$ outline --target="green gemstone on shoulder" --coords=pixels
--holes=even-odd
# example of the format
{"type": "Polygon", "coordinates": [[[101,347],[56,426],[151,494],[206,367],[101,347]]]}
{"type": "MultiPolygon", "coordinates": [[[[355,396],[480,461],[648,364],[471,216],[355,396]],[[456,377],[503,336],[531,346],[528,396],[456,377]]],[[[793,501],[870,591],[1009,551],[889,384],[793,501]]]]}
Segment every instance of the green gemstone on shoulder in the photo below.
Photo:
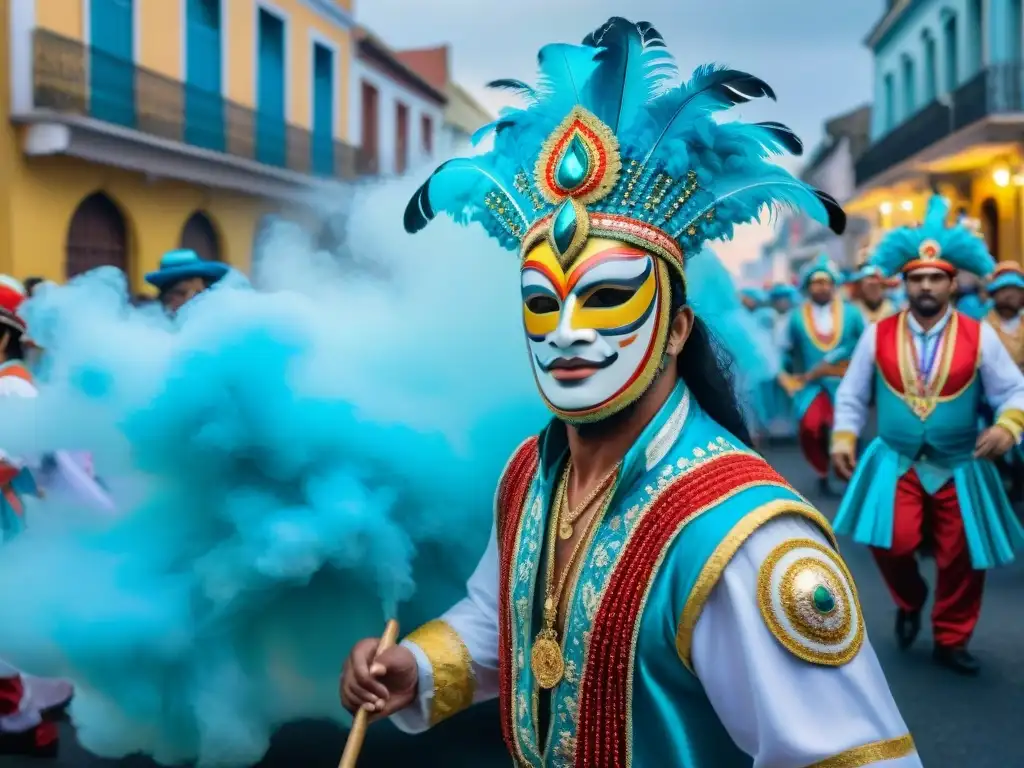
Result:
{"type": "Polygon", "coordinates": [[[835,598],[829,589],[823,585],[819,585],[815,587],[812,595],[812,599],[815,609],[822,614],[827,614],[835,610],[836,604],[835,598]]]}

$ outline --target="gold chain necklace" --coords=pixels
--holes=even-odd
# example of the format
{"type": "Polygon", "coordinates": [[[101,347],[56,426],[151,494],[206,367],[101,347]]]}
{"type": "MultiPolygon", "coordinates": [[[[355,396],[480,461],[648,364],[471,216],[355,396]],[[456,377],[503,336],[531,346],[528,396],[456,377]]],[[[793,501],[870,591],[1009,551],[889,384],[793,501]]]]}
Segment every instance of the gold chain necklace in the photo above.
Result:
{"type": "Polygon", "coordinates": [[[610,471],[605,475],[588,495],[574,510],[570,511],[568,504],[568,479],[571,475],[571,468],[566,471],[566,482],[565,503],[559,507],[559,535],[561,539],[567,541],[571,539],[574,533],[574,526],[580,518],[593,504],[617,474],[620,464],[616,463],[610,471]]]}
{"type": "Polygon", "coordinates": [[[567,581],[584,542],[589,540],[589,532],[604,515],[611,497],[610,493],[606,496],[602,510],[589,523],[587,532],[579,538],[558,580],[557,586],[554,585],[556,545],[557,516],[567,501],[567,490],[569,470],[567,466],[559,485],[554,502],[554,511],[547,538],[547,563],[542,628],[535,638],[531,653],[531,669],[540,687],[547,691],[553,688],[563,679],[565,666],[562,649],[555,626],[558,608],[567,581]]]}

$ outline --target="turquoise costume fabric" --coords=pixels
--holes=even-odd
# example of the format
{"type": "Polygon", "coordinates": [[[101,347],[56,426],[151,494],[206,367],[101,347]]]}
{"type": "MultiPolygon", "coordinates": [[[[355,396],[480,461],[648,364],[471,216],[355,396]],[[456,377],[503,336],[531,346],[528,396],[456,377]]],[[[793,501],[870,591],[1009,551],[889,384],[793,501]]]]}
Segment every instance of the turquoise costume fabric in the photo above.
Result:
{"type": "MultiPolygon", "coordinates": [[[[815,338],[813,329],[810,325],[811,303],[805,303],[790,314],[789,334],[791,347],[788,369],[794,373],[807,373],[822,364],[836,364],[849,360],[865,327],[862,314],[852,305],[837,297],[833,299],[837,321],[832,333],[838,335],[833,344],[825,344],[815,338]]],[[[815,399],[823,392],[833,401],[841,379],[835,376],[826,376],[809,382],[793,396],[793,408],[795,417],[799,421],[815,399]]]]}
{"type": "MultiPolygon", "coordinates": [[[[734,745],[708,701],[697,678],[682,664],[673,634],[701,569],[719,544],[742,518],[767,504],[784,500],[795,515],[810,509],[795,491],[784,485],[758,484],[724,499],[685,526],[656,573],[648,601],[640,618],[634,655],[636,668],[633,690],[632,765],[689,765],[710,768],[749,768],[751,760],[734,745]]],[[[570,713],[578,704],[585,649],[582,641],[592,624],[597,601],[616,566],[630,532],[640,519],[640,511],[658,497],[673,478],[729,453],[750,451],[709,418],[680,384],[625,457],[605,515],[583,556],[583,565],[569,603],[564,636],[576,639],[565,647],[567,674],[552,692],[551,728],[543,742],[550,745],[543,760],[532,706],[518,708],[515,722],[520,748],[533,765],[560,766],[559,744],[575,739],[570,713]]],[[[551,502],[567,452],[564,426],[555,421],[540,437],[541,468],[534,480],[513,564],[513,572],[544,573],[542,553],[551,502]]],[[[515,625],[512,652],[517,691],[534,690],[533,674],[527,659],[541,618],[531,590],[533,579],[518,581],[511,596],[512,604],[535,605],[533,620],[515,625]]],[[[813,520],[825,522],[813,512],[805,512],[813,520]]]]}

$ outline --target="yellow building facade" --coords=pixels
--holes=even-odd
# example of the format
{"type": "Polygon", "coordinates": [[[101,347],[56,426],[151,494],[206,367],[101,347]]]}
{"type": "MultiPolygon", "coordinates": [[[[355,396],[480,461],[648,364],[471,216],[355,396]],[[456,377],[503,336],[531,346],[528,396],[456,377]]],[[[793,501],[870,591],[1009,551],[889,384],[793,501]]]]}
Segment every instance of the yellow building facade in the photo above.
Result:
{"type": "Polygon", "coordinates": [[[338,190],[356,175],[355,151],[347,142],[352,23],[348,1],[329,0],[0,0],[0,56],[11,85],[0,89],[0,110],[6,118],[0,130],[0,273],[59,280],[106,263],[125,269],[135,289],[169,249],[193,247],[203,255],[247,270],[260,223],[269,213],[308,218],[305,202],[338,190]]]}

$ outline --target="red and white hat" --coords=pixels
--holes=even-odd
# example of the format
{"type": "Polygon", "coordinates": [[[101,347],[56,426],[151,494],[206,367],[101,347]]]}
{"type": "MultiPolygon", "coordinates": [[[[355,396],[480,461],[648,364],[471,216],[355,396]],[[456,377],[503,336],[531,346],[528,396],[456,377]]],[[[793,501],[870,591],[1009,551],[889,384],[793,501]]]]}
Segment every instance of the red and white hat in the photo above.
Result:
{"type": "Polygon", "coordinates": [[[5,327],[10,328],[20,333],[25,333],[26,325],[18,314],[18,310],[27,297],[27,293],[21,282],[9,276],[0,274],[0,333],[5,327]]]}

